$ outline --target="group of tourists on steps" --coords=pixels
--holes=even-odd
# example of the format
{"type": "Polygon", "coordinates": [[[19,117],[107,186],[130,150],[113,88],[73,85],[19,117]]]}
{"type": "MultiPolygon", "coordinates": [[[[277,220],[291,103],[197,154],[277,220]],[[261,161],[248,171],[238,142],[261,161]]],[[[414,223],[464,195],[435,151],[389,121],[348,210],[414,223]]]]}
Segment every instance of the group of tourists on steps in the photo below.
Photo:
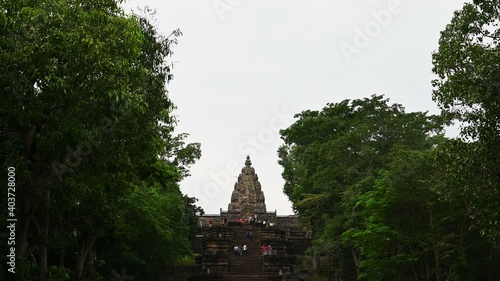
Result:
{"type": "Polygon", "coordinates": [[[243,246],[243,247],[236,245],[235,245],[233,249],[234,253],[234,255],[242,255],[246,256],[247,254],[247,252],[248,248],[246,244],[244,245],[243,246]]]}

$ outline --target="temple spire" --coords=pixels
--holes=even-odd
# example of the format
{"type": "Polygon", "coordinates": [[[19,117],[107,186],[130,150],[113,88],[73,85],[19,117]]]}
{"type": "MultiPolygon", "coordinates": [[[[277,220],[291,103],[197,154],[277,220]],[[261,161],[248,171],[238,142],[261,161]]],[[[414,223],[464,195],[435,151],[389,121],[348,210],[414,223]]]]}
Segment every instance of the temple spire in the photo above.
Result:
{"type": "Polygon", "coordinates": [[[239,213],[243,216],[249,214],[262,213],[266,213],[265,197],[262,191],[260,183],[253,167],[249,156],[246,157],[245,165],[242,169],[234,188],[231,198],[231,202],[228,207],[228,212],[233,213],[239,213]]]}
{"type": "Polygon", "coordinates": [[[250,160],[250,158],[248,155],[246,158],[245,165],[246,167],[250,167],[252,164],[250,160]]]}

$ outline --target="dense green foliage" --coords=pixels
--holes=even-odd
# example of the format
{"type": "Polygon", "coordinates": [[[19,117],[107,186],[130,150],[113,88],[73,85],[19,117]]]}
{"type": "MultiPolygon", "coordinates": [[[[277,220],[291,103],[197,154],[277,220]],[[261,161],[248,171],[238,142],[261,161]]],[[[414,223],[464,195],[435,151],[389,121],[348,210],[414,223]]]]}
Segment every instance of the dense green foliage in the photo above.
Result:
{"type": "Polygon", "coordinates": [[[455,116],[462,122],[461,133],[461,140],[450,141],[443,150],[448,154],[453,155],[457,160],[447,166],[447,171],[454,182],[454,186],[459,186],[470,196],[474,197],[471,209],[474,222],[486,236],[494,240],[500,239],[500,200],[500,168],[500,104],[500,3],[496,1],[476,1],[464,6],[462,10],[456,12],[451,22],[441,34],[438,51],[433,54],[434,71],[439,77],[433,81],[434,89],[433,97],[444,111],[455,116]]]}
{"type": "Polygon", "coordinates": [[[149,278],[156,271],[189,254],[190,215],[196,201],[182,196],[178,184],[189,172],[188,168],[200,155],[199,144],[184,144],[185,136],[172,133],[177,121],[172,113],[174,106],[166,94],[165,85],[173,77],[167,59],[172,53],[171,49],[181,31],[174,31],[168,38],[158,33],[145,16],[125,15],[115,0],[26,1],[0,1],[0,90],[1,94],[0,137],[2,171],[12,166],[16,168],[16,216],[18,220],[16,232],[17,276],[19,280],[91,280],[110,279],[125,268],[140,281],[149,278]]]}
{"type": "Polygon", "coordinates": [[[369,98],[342,102],[328,105],[320,111],[305,111],[296,115],[297,121],[281,133],[285,143],[279,150],[280,162],[284,169],[285,192],[293,203],[294,208],[312,229],[313,246],[309,250],[314,257],[327,256],[331,269],[331,277],[335,280],[495,280],[500,277],[500,252],[493,243],[481,235],[481,231],[473,222],[473,198],[464,193],[464,186],[457,187],[449,174],[449,167],[458,159],[442,150],[447,146],[447,141],[442,134],[443,128],[449,121],[447,117],[431,115],[421,112],[407,113],[401,105],[391,104],[380,95],[369,98]]]}
{"type": "Polygon", "coordinates": [[[391,104],[381,96],[329,104],[320,111],[305,111],[296,115],[297,121],[281,133],[285,143],[278,151],[285,181],[284,191],[289,197],[296,211],[312,229],[313,244],[309,253],[316,258],[327,257],[331,280],[500,280],[500,249],[497,241],[500,236],[500,156],[500,64],[499,42],[500,6],[497,1],[474,1],[455,13],[451,22],[442,33],[438,49],[433,55],[434,70],[438,78],[433,81],[434,91],[433,96],[443,110],[439,117],[420,112],[407,113],[401,105],[391,104]],[[461,123],[461,133],[459,139],[446,139],[443,134],[444,126],[455,120],[461,123]]]}

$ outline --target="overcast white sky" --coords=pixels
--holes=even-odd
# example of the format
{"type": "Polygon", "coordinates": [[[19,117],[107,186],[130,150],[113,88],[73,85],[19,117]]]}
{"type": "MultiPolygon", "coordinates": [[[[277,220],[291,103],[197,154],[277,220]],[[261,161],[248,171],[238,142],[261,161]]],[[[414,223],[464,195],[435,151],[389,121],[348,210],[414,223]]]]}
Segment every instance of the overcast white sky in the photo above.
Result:
{"type": "Polygon", "coordinates": [[[178,27],[184,33],[174,51],[174,79],[168,87],[171,98],[178,108],[176,112],[180,121],[177,131],[191,134],[187,142],[200,142],[202,146],[202,158],[191,169],[192,176],[181,182],[181,190],[191,196],[199,197],[201,205],[207,213],[218,213],[220,208],[226,211],[234,184],[247,154],[250,154],[264,191],[268,211],[277,210],[278,215],[292,214],[291,204],[283,193],[282,169],[278,164],[277,150],[281,143],[278,130],[292,124],[294,114],[307,109],[318,110],[330,102],[367,97],[375,93],[384,94],[394,102],[403,104],[408,111],[422,111],[439,112],[431,97],[431,85],[432,73],[431,52],[437,48],[440,32],[450,20],[454,11],[461,8],[465,1],[360,0],[354,1],[321,0],[309,1],[285,0],[268,1],[222,0],[193,1],[153,0],[130,0],[125,5],[126,9],[148,6],[157,10],[157,26],[165,36],[178,27]]]}

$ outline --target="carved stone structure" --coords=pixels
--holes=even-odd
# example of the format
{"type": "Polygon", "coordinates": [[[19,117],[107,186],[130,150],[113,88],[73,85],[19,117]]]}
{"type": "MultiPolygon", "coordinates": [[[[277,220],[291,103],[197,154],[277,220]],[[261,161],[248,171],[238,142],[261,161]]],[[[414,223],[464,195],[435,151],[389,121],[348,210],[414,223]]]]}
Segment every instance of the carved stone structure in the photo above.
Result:
{"type": "MultiPolygon", "coordinates": [[[[234,188],[227,211],[220,210],[220,214],[205,214],[197,217],[201,221],[197,236],[192,239],[191,243],[194,252],[198,254],[196,260],[196,266],[175,272],[192,272],[188,280],[193,281],[222,281],[244,280],[263,281],[304,280],[301,271],[301,264],[296,257],[304,254],[310,243],[310,239],[306,237],[306,232],[301,229],[296,216],[278,216],[276,211],[267,213],[264,195],[257,175],[248,155],[234,188]],[[248,250],[247,255],[239,255],[234,253],[234,245],[246,245],[248,250]],[[261,254],[261,245],[272,245],[272,251],[266,255],[261,254]],[[242,220],[250,216],[255,216],[256,221],[242,220]],[[247,239],[248,231],[252,231],[253,239],[247,239]],[[211,220],[214,224],[207,224],[211,220]]],[[[175,280],[186,280],[177,276],[175,280]]]]}
{"type": "Polygon", "coordinates": [[[231,198],[231,202],[228,206],[228,213],[238,213],[242,215],[260,213],[266,213],[265,198],[260,183],[250,160],[248,155],[245,162],[245,167],[242,168],[241,173],[238,177],[238,180],[235,184],[231,198]]]}

